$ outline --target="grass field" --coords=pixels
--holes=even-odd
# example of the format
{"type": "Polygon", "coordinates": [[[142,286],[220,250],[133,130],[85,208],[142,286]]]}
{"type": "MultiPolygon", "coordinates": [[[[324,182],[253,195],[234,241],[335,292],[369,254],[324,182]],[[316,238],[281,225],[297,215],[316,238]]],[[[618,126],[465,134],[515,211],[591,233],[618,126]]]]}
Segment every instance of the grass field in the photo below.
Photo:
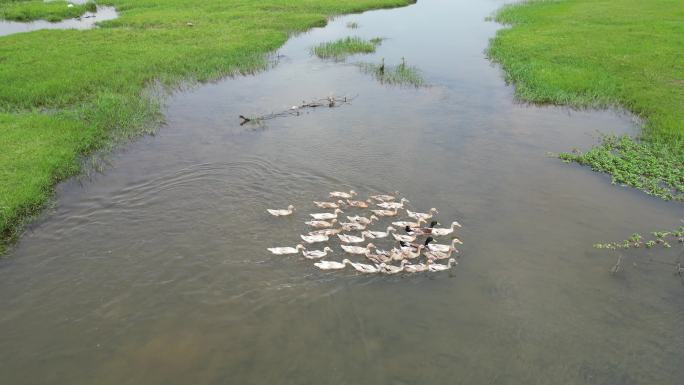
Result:
{"type": "Polygon", "coordinates": [[[528,2],[506,6],[497,13],[496,20],[513,27],[500,30],[490,44],[489,55],[501,64],[511,82],[515,83],[517,96],[527,101],[585,107],[623,106],[643,119],[644,127],[638,144],[628,145],[623,141],[606,140],[587,153],[564,154],[564,159],[578,162],[611,174],[615,183],[627,184],[666,199],[681,199],[684,185],[684,3],[680,0],[548,0],[528,2]]]}
{"type": "Polygon", "coordinates": [[[159,105],[150,99],[146,90],[151,86],[173,88],[183,82],[206,81],[233,74],[248,73],[264,69],[267,64],[267,54],[281,46],[291,34],[324,24],[330,15],[407,5],[411,0],[259,0],[102,0],[98,4],[116,6],[121,18],[103,23],[100,28],[86,31],[68,30],[46,30],[0,37],[0,175],[0,249],[18,233],[21,222],[42,207],[50,196],[56,182],[79,171],[81,156],[112,142],[112,137],[128,137],[153,124],[159,116],[159,105]]]}
{"type": "Polygon", "coordinates": [[[355,54],[372,53],[376,51],[376,46],[381,43],[382,39],[376,38],[369,41],[356,37],[348,37],[331,42],[324,42],[312,48],[312,52],[317,56],[324,59],[344,60],[347,57],[355,54]]]}
{"type": "Polygon", "coordinates": [[[54,22],[69,18],[79,17],[88,11],[92,12],[96,10],[96,6],[94,2],[88,2],[84,4],[73,4],[69,7],[69,3],[63,0],[56,0],[45,2],[42,0],[29,0],[27,1],[5,0],[0,2],[0,19],[19,21],[28,21],[42,19],[54,22]]]}

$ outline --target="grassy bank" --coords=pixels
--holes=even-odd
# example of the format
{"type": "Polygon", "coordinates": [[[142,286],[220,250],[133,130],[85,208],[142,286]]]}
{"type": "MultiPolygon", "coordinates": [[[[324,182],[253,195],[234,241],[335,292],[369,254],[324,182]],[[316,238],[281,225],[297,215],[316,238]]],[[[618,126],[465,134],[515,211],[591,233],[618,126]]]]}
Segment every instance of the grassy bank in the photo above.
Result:
{"type": "Polygon", "coordinates": [[[158,118],[158,104],[151,101],[145,91],[152,83],[162,87],[174,87],[185,81],[205,81],[232,74],[249,73],[266,68],[267,54],[281,46],[290,34],[325,24],[328,15],[357,12],[375,8],[402,6],[411,2],[406,0],[305,0],[294,2],[286,0],[103,0],[98,4],[115,6],[120,13],[120,18],[102,24],[101,28],[86,31],[66,30],[46,30],[0,37],[0,183],[0,247],[17,234],[17,225],[41,207],[49,197],[56,182],[78,171],[81,156],[110,142],[113,134],[124,137],[137,133],[158,118]]]}
{"type": "Polygon", "coordinates": [[[18,1],[8,0],[0,1],[0,19],[19,21],[29,21],[41,19],[53,22],[59,21],[64,19],[73,18],[80,16],[87,12],[94,12],[97,6],[92,2],[88,2],[84,4],[71,4],[62,0],[56,0],[48,2],[41,0],[18,1]]]}
{"type": "Polygon", "coordinates": [[[357,54],[366,54],[375,52],[377,45],[381,44],[382,39],[376,38],[369,40],[365,40],[358,37],[349,37],[330,42],[324,42],[312,48],[312,53],[321,58],[326,59],[343,60],[349,56],[357,54]]]}
{"type": "Polygon", "coordinates": [[[561,0],[557,1],[532,1],[506,6],[497,13],[496,20],[513,26],[499,31],[491,43],[488,55],[501,64],[511,82],[515,83],[517,96],[531,102],[569,105],[579,107],[623,106],[644,120],[643,133],[635,145],[613,146],[614,142],[602,143],[593,153],[567,154],[563,157],[612,174],[615,182],[631,185],[667,199],[681,196],[684,183],[684,9],[681,0],[642,1],[638,0],[561,0]],[[667,170],[670,186],[662,186],[663,178],[655,177],[649,170],[667,170]],[[613,166],[601,165],[608,157],[613,166]],[[644,159],[655,163],[644,166],[644,159]],[[661,186],[670,191],[663,193],[661,186]],[[641,152],[637,157],[633,151],[641,152]]]}

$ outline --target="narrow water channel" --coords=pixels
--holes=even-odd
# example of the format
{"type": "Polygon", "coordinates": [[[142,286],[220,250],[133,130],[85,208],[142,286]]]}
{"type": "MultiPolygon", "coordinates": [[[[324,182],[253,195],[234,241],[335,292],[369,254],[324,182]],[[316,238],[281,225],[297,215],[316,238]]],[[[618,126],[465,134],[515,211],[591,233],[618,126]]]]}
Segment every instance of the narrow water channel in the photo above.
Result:
{"type": "MultiPolygon", "coordinates": [[[[74,29],[81,30],[94,28],[98,22],[112,20],[119,16],[114,7],[106,6],[98,6],[96,12],[87,12],[78,18],[67,19],[57,22],[51,22],[44,20],[39,20],[28,22],[21,22],[4,20],[0,19],[0,36],[46,29],[74,29]]],[[[80,1],[75,1],[72,3],[84,3],[80,1]]]]}
{"type": "MultiPolygon", "coordinates": [[[[610,183],[607,177],[546,155],[575,147],[588,148],[599,133],[635,133],[638,127],[628,116],[609,111],[574,111],[563,108],[531,106],[516,102],[500,71],[482,53],[499,26],[484,19],[505,1],[425,0],[409,7],[340,17],[322,28],[294,37],[281,49],[279,65],[265,73],[221,81],[174,95],[166,110],[167,123],[155,136],[145,137],[114,153],[103,173],[59,185],[56,206],[35,223],[0,265],[0,383],[7,384],[480,384],[681,384],[684,373],[684,286],[669,264],[681,250],[640,250],[626,255],[625,271],[613,276],[608,273],[617,255],[591,248],[593,243],[680,225],[684,208],[610,183]],[[463,225],[460,263],[450,273],[368,277],[351,272],[321,272],[299,258],[269,255],[267,246],[294,246],[305,229],[301,223],[314,201],[331,191],[352,188],[361,193],[401,191],[418,211],[438,207],[442,224],[457,218],[463,225]],[[395,64],[402,59],[420,68],[431,87],[415,89],[381,85],[349,63],[359,60],[395,64]],[[386,38],[375,54],[351,58],[346,64],[323,61],[309,55],[311,45],[349,35],[386,38]],[[257,129],[239,125],[238,116],[280,111],[298,102],[330,95],[358,95],[351,105],[271,121],[257,129]],[[296,217],[276,219],[265,214],[265,208],[298,206],[296,217]],[[346,29],[347,21],[356,21],[361,28],[346,29]]],[[[333,258],[343,258],[338,247],[333,258]]]]}

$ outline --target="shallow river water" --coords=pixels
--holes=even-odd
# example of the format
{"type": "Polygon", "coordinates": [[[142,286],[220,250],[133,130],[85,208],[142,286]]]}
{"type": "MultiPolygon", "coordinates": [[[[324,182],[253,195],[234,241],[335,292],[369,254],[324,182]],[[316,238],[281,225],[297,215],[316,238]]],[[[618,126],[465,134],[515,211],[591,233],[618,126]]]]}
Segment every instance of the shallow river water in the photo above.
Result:
{"type": "MultiPolygon", "coordinates": [[[[602,384],[681,384],[684,377],[684,287],[671,265],[682,249],[627,252],[622,273],[609,275],[617,254],[591,248],[595,242],[623,239],[632,233],[676,227],[684,216],[684,208],[610,183],[608,178],[546,154],[594,144],[598,133],[635,133],[638,127],[628,116],[615,113],[530,106],[516,102],[500,71],[482,53],[499,26],[484,19],[504,1],[426,0],[408,7],[340,17],[325,27],[294,37],[281,50],[279,64],[263,74],[220,81],[177,94],[167,103],[167,124],[154,136],[145,137],[114,153],[103,173],[59,185],[56,205],[31,227],[0,266],[0,384],[602,384]],[[361,193],[400,191],[418,211],[437,206],[441,223],[462,222],[459,264],[449,273],[362,277],[351,270],[324,273],[298,257],[269,255],[264,248],[296,245],[312,200],[324,198],[328,191],[352,188],[361,193]],[[381,85],[350,64],[359,60],[396,64],[403,58],[420,68],[431,87],[416,89],[381,85]],[[311,45],[349,35],[387,38],[375,54],[351,58],[342,64],[310,57],[311,45]],[[238,115],[264,114],[330,95],[358,95],[351,105],[268,121],[265,127],[239,126],[238,115]],[[300,209],[293,218],[272,218],[264,209],[291,205],[300,209]],[[345,28],[347,21],[359,22],[358,30],[345,28]]],[[[343,254],[337,245],[332,258],[340,260],[343,254]]]]}

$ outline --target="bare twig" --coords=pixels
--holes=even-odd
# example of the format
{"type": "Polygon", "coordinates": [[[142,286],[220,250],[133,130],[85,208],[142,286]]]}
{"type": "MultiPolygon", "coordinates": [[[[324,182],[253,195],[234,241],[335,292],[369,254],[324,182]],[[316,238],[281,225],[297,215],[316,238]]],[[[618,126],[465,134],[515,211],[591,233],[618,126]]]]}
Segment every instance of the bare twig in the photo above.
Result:
{"type": "Polygon", "coordinates": [[[304,101],[299,105],[294,105],[288,109],[283,111],[254,117],[247,117],[243,115],[238,115],[241,120],[240,126],[248,123],[258,123],[263,121],[281,117],[294,116],[298,116],[308,110],[320,107],[325,107],[332,108],[339,107],[346,104],[350,104],[355,97],[340,97],[328,96],[330,97],[315,100],[308,102],[304,101]]]}

